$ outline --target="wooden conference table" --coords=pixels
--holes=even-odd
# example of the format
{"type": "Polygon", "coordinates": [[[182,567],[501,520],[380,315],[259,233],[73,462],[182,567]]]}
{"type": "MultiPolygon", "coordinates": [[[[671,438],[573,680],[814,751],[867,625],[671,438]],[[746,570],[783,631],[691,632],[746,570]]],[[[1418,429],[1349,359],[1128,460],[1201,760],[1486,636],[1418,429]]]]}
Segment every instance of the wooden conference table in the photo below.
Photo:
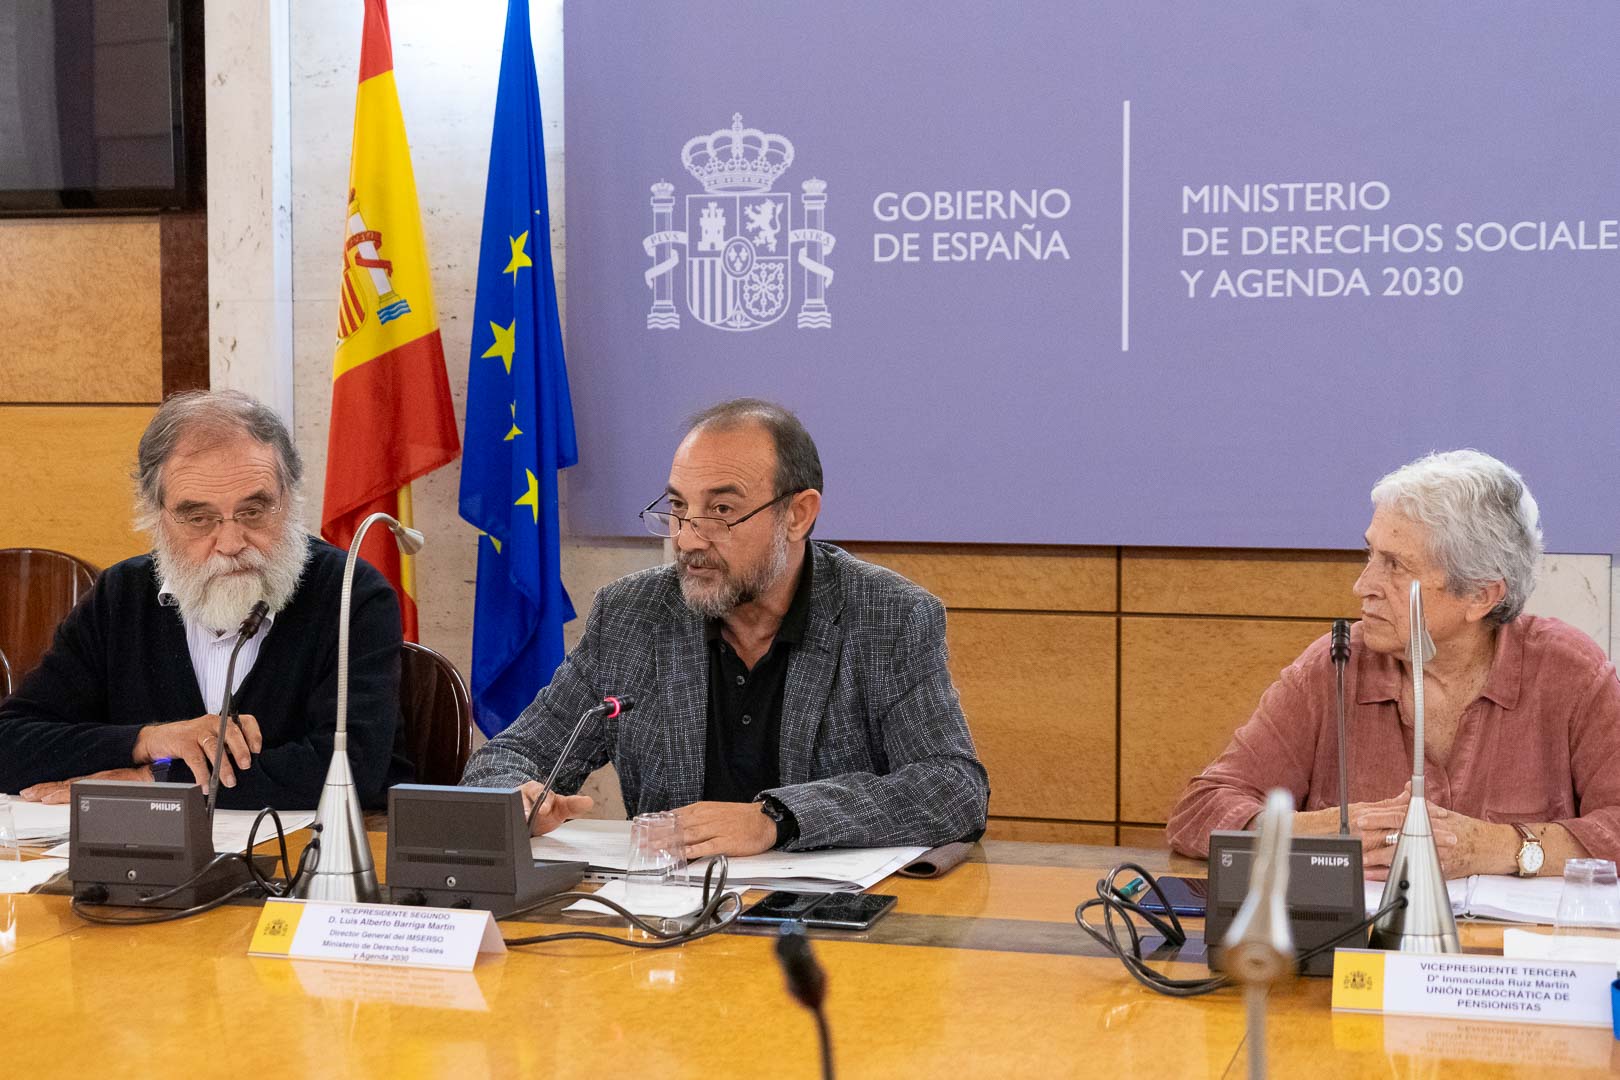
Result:
{"type": "MultiPolygon", "coordinates": [[[[586,941],[520,948],[463,974],[254,958],[245,952],[260,908],[244,902],[179,922],[136,928],[90,926],[71,914],[65,895],[0,896],[0,995],[8,1032],[0,1074],[21,1078],[57,1075],[490,1078],[560,1076],[816,1077],[818,1069],[813,1021],[788,997],[767,935],[721,934],[677,949],[643,953],[586,941]]],[[[896,910],[866,935],[821,935],[814,949],[829,978],[828,1013],[841,1077],[1243,1077],[1246,1073],[1244,1010],[1236,989],[1194,999],[1169,999],[1140,988],[1073,925],[1072,912],[1107,867],[1128,857],[1156,871],[1174,868],[1202,873],[1202,866],[1152,851],[988,841],[970,861],[938,880],[891,879],[878,888],[900,897],[896,910]]],[[[1331,1013],[1327,979],[1298,979],[1274,992],[1268,1030],[1273,1077],[1455,1077],[1606,1076],[1620,1070],[1618,1044],[1603,1030],[1331,1013]]],[[[1499,949],[1500,926],[1464,925],[1465,945],[1499,949]]],[[[1200,940],[1169,967],[1185,977],[1205,974],[1200,940]]],[[[536,932],[534,923],[508,922],[508,936],[536,932]]]]}

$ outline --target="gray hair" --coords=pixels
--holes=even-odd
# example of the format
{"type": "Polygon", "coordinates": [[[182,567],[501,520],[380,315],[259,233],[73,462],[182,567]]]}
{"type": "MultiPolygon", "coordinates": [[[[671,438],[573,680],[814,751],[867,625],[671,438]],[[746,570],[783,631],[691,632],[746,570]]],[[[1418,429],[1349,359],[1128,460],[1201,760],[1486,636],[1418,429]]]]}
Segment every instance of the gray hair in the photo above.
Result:
{"type": "Polygon", "coordinates": [[[1487,617],[1501,625],[1521,614],[1533,588],[1543,549],[1538,506],[1519,472],[1479,450],[1463,449],[1429,454],[1384,476],[1371,490],[1372,503],[1428,528],[1430,555],[1446,575],[1446,590],[1458,596],[1500,580],[1507,586],[1504,597],[1487,617]]]}
{"type": "MultiPolygon", "coordinates": [[[[718,403],[692,416],[687,423],[686,436],[702,428],[726,431],[757,424],[770,435],[776,452],[776,463],[773,481],[775,497],[782,497],[786,492],[810,489],[822,491],[823,471],[816,444],[796,415],[778,404],[755,398],[741,398],[718,403]]],[[[779,505],[777,511],[780,516],[786,509],[779,505]]]]}
{"type": "Polygon", "coordinates": [[[233,390],[191,391],[170,395],[157,410],[138,443],[135,479],[138,527],[148,532],[155,528],[164,508],[163,468],[180,444],[188,438],[197,438],[213,444],[244,435],[275,449],[278,480],[290,503],[288,520],[297,520],[302,501],[303,462],[286,427],[274,410],[241,392],[233,390]]]}

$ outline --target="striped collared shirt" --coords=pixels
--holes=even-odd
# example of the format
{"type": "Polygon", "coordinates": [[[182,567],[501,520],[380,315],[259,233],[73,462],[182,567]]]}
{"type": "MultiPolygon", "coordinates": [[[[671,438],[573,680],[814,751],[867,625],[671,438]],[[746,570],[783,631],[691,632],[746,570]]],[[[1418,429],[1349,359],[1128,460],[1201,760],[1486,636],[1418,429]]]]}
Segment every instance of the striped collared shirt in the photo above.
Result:
{"type": "MultiPolygon", "coordinates": [[[[226,673],[230,655],[237,638],[235,630],[218,634],[181,613],[190,657],[205,709],[216,715],[223,702],[226,673]]],[[[275,616],[271,614],[266,616],[261,631],[243,645],[233,675],[233,692],[237,690],[252,669],[275,616]]],[[[178,606],[178,601],[164,584],[159,589],[159,602],[165,606],[178,606]]]]}

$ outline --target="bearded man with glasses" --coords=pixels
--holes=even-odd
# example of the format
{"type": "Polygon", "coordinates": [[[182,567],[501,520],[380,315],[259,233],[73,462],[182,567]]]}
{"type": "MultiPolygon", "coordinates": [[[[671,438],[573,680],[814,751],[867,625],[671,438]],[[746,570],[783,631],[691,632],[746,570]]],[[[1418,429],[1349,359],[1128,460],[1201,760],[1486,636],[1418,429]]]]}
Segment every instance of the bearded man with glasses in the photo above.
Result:
{"type": "MultiPolygon", "coordinates": [[[[630,814],[675,810],[690,856],[755,854],[770,849],[940,844],[979,836],[985,826],[989,788],[947,669],[943,605],[901,576],[809,538],[821,507],[823,476],[815,444],[794,414],[767,402],[743,398],[714,406],[694,418],[675,455],[665,492],[640,512],[651,533],[671,539],[676,561],[614,582],[598,592],[581,642],[515,723],[472,755],[463,784],[523,788],[527,803],[537,797],[577,718],[607,695],[629,697],[636,708],[613,721],[587,727],[557,773],[556,792],[576,792],[592,769],[612,761],[630,814]]],[[[591,808],[588,795],[553,794],[532,817],[537,835],[591,808]]]]}
{"type": "MultiPolygon", "coordinates": [[[[237,391],[175,394],[158,409],[138,444],[136,523],[151,537],[153,553],[120,562],[102,573],[92,591],[64,620],[47,655],[0,706],[0,789],[42,802],[66,802],[72,780],[86,778],[207,783],[215,750],[227,663],[243,620],[261,599],[270,611],[262,629],[242,647],[234,672],[237,723],[228,726],[220,770],[222,808],[315,808],[332,751],[336,712],[337,610],[346,553],[309,536],[301,520],[303,462],[275,412],[237,391]]],[[[399,720],[401,624],[397,597],[383,575],[361,561],[353,590],[350,664],[349,755],[363,803],[381,807],[389,784],[411,777],[399,720]]]]}

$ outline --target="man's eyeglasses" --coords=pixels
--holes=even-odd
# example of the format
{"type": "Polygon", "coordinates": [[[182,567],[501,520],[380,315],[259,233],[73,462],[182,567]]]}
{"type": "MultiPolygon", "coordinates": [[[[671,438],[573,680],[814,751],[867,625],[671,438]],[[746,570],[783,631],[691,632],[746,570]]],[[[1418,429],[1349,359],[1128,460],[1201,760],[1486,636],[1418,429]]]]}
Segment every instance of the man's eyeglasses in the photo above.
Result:
{"type": "Polygon", "coordinates": [[[227,521],[233,521],[246,531],[255,532],[270,527],[283,508],[280,504],[263,505],[255,504],[229,515],[206,512],[169,513],[170,517],[183,534],[192,539],[201,539],[212,535],[227,521]]]}
{"type": "Polygon", "coordinates": [[[722,543],[728,539],[732,530],[763,511],[807,489],[801,488],[784,492],[765,504],[735,520],[729,522],[721,518],[712,516],[694,516],[686,517],[667,511],[657,511],[652,508],[668,496],[661,495],[640,512],[639,516],[651,534],[662,537],[677,537],[683,522],[701,540],[711,543],[722,543]]]}

